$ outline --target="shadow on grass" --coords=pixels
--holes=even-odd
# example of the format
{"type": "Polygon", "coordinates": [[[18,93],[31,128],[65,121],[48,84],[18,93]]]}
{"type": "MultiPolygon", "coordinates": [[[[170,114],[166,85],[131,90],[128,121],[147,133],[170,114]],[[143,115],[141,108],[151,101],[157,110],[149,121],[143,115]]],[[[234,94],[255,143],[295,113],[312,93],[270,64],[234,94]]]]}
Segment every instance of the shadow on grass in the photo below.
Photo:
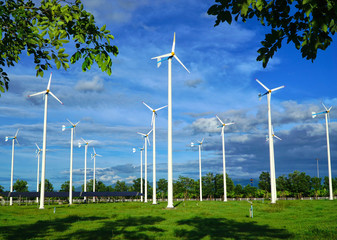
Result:
{"type": "Polygon", "coordinates": [[[249,222],[238,222],[233,220],[229,220],[225,218],[207,218],[195,217],[190,219],[178,221],[177,224],[178,225],[183,228],[174,230],[175,236],[184,239],[194,240],[201,239],[205,237],[209,237],[211,239],[223,239],[227,238],[236,239],[260,239],[258,238],[266,239],[271,238],[286,239],[294,236],[284,229],[275,229],[271,228],[267,225],[258,225],[255,221],[249,222]],[[187,225],[189,227],[182,227],[183,225],[187,225]]]}
{"type": "Polygon", "coordinates": [[[92,221],[101,220],[107,218],[99,217],[82,217],[74,215],[65,218],[61,218],[50,220],[38,221],[33,224],[25,224],[17,226],[12,226],[0,227],[0,236],[4,239],[11,239],[24,240],[29,239],[42,238],[50,236],[50,232],[61,232],[65,231],[70,228],[72,224],[76,222],[87,221],[92,221]]]}
{"type": "Polygon", "coordinates": [[[104,221],[100,227],[92,230],[82,229],[70,234],[64,236],[60,239],[80,239],[89,240],[95,239],[97,240],[104,239],[155,239],[150,235],[156,235],[156,240],[159,232],[160,233],[165,231],[155,226],[159,222],[166,220],[161,217],[143,216],[141,217],[128,217],[124,219],[118,219],[111,221],[104,221]]]}

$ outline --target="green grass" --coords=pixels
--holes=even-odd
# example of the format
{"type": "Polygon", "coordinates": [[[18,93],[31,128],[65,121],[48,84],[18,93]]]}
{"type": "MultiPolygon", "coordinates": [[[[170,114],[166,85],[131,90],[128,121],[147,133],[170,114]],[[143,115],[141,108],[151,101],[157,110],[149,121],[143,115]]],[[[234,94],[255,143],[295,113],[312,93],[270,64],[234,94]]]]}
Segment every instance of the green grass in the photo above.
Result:
{"type": "Polygon", "coordinates": [[[254,218],[249,218],[250,203],[246,202],[212,202],[208,201],[200,202],[193,201],[183,202],[175,202],[175,209],[166,209],[166,202],[155,205],[134,202],[122,203],[85,204],[69,206],[61,205],[51,205],[42,210],[37,209],[37,206],[6,206],[0,207],[0,239],[106,239],[186,239],[190,240],[209,239],[337,239],[337,223],[336,219],[337,201],[319,200],[311,201],[279,201],[275,204],[258,201],[254,202],[254,218]]]}

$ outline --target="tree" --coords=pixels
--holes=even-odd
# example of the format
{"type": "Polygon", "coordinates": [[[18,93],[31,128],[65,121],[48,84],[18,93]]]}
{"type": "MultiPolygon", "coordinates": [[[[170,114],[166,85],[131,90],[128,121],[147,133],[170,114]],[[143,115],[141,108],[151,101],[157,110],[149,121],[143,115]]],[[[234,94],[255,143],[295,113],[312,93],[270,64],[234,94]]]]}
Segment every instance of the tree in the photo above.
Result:
{"type": "Polygon", "coordinates": [[[3,192],[4,191],[4,187],[0,185],[0,192],[3,192]]]}
{"type": "Polygon", "coordinates": [[[269,59],[273,57],[274,53],[281,48],[283,40],[293,43],[297,49],[301,51],[302,57],[312,61],[316,58],[318,49],[324,50],[332,43],[332,35],[334,35],[337,29],[337,2],[334,0],[215,0],[216,4],[212,6],[208,9],[208,15],[216,15],[215,27],[222,22],[232,23],[234,15],[234,20],[245,22],[249,19],[256,18],[264,27],[266,24],[271,28],[270,33],[265,35],[265,39],[261,42],[262,46],[258,51],[258,55],[257,60],[263,62],[263,67],[267,66],[269,59]]]}
{"type": "Polygon", "coordinates": [[[269,172],[262,172],[259,177],[260,182],[259,180],[258,186],[261,190],[265,190],[267,192],[271,192],[270,181],[270,176],[269,172]]]}
{"type": "Polygon", "coordinates": [[[177,197],[181,197],[183,196],[185,200],[188,198],[195,197],[193,196],[195,183],[194,179],[186,177],[180,176],[179,177],[175,184],[176,187],[174,189],[177,197]]]}
{"type": "Polygon", "coordinates": [[[294,173],[290,173],[288,176],[288,181],[289,191],[295,196],[299,198],[303,196],[309,196],[309,195],[311,188],[311,178],[310,176],[305,174],[304,172],[294,171],[294,173]]]}
{"type": "MultiPolygon", "coordinates": [[[[53,192],[54,190],[52,183],[47,179],[45,179],[45,192],[53,192]]],[[[39,192],[41,188],[41,183],[39,183],[39,192]]]]}
{"type": "Polygon", "coordinates": [[[14,184],[13,186],[13,190],[17,192],[28,192],[28,186],[27,181],[22,180],[18,179],[17,180],[14,184]]]}
{"type": "Polygon", "coordinates": [[[215,194],[215,181],[214,174],[212,173],[207,173],[206,176],[202,177],[202,185],[203,195],[207,197],[208,198],[213,198],[215,194]]]}
{"type": "MultiPolygon", "coordinates": [[[[217,198],[221,197],[222,199],[224,196],[224,189],[223,178],[223,174],[216,174],[215,177],[215,197],[217,198]]],[[[230,179],[227,173],[226,174],[226,185],[227,195],[228,195],[233,192],[234,188],[234,184],[231,178],[230,179]]]]}
{"type": "Polygon", "coordinates": [[[248,198],[256,197],[257,193],[257,188],[252,186],[249,184],[245,186],[243,190],[244,196],[248,198]]]}
{"type": "Polygon", "coordinates": [[[114,191],[119,192],[126,192],[128,189],[128,187],[127,187],[125,182],[123,181],[119,181],[119,179],[116,183],[115,188],[114,186],[114,191]]]}
{"type": "MultiPolygon", "coordinates": [[[[67,181],[65,182],[61,185],[60,193],[61,192],[69,192],[70,182],[71,181],[67,181]]],[[[72,187],[72,191],[75,191],[75,187],[73,185],[72,187]]]]}
{"type": "Polygon", "coordinates": [[[244,194],[242,186],[243,185],[237,184],[234,189],[235,197],[239,198],[243,197],[243,192],[244,194]]]}
{"type": "Polygon", "coordinates": [[[166,179],[159,179],[157,185],[157,189],[158,193],[160,193],[162,199],[164,199],[165,196],[167,196],[167,190],[168,184],[166,179]]]}
{"type": "MultiPolygon", "coordinates": [[[[118,52],[118,47],[110,45],[110,41],[114,39],[105,25],[100,28],[96,25],[94,17],[92,14],[84,10],[81,0],[75,0],[73,3],[65,0],[43,0],[38,4],[30,0],[7,0],[5,1],[0,1],[0,20],[1,24],[0,33],[1,37],[0,44],[0,66],[9,68],[14,66],[20,61],[20,56],[23,52],[33,56],[36,72],[36,76],[43,76],[44,71],[52,67],[53,62],[58,70],[60,68],[69,69],[69,60],[72,65],[83,58],[82,67],[83,71],[89,70],[95,61],[102,71],[110,75],[112,63],[109,53],[117,56],[118,52]],[[65,46],[68,49],[76,49],[70,56],[65,50],[65,46]]],[[[10,80],[4,69],[0,67],[0,91],[8,90],[8,85],[10,80]]]]}
{"type": "MultiPolygon", "coordinates": [[[[141,190],[141,180],[142,179],[138,178],[133,180],[133,184],[131,188],[133,192],[134,191],[139,192],[140,194],[141,190]]],[[[145,182],[143,178],[143,186],[145,186],[145,182]]],[[[144,191],[143,192],[144,194],[144,191]]]]}

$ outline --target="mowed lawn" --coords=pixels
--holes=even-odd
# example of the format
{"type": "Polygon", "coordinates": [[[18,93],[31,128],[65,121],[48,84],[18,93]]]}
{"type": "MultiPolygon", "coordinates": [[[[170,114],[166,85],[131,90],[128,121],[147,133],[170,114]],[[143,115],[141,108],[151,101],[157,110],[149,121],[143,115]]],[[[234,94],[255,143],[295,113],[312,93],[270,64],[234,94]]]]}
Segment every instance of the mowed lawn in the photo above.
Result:
{"type": "Polygon", "coordinates": [[[199,201],[175,202],[175,209],[166,209],[166,202],[160,202],[157,206],[150,203],[128,202],[85,204],[76,204],[71,206],[61,205],[46,205],[45,210],[39,210],[36,206],[0,206],[0,239],[117,239],[245,239],[337,239],[337,201],[319,200],[298,201],[279,201],[275,204],[258,201],[253,201],[254,213],[254,218],[249,217],[250,202],[244,201],[217,202],[211,201],[197,202],[199,201]]]}

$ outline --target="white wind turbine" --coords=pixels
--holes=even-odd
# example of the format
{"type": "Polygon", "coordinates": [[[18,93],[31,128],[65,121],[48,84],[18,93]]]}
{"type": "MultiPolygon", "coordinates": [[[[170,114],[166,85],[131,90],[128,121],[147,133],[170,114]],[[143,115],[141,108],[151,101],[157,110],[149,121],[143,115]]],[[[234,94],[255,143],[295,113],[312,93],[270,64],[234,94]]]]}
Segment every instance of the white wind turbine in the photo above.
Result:
{"type": "MultiPolygon", "coordinates": [[[[279,140],[283,140],[282,139],[275,135],[273,128],[272,126],[272,136],[279,140]]],[[[269,137],[270,136],[266,135],[266,141],[269,141],[269,137]]]]}
{"type": "Polygon", "coordinates": [[[156,195],[156,130],[155,126],[157,111],[158,111],[166,107],[168,105],[155,109],[152,108],[144,102],[143,103],[146,107],[152,111],[152,119],[151,124],[153,131],[153,204],[157,204],[156,195]]]}
{"type": "Polygon", "coordinates": [[[48,99],[48,95],[50,94],[59,102],[63,105],[63,103],[50,91],[50,87],[52,75],[52,73],[51,72],[47,88],[47,89],[41,92],[29,95],[28,97],[36,96],[39,95],[44,94],[45,105],[44,110],[44,119],[43,138],[42,158],[41,181],[41,185],[40,198],[40,205],[39,209],[44,209],[45,189],[45,176],[46,148],[46,143],[47,123],[47,113],[48,99]]]}
{"type": "Polygon", "coordinates": [[[270,104],[271,98],[271,93],[284,87],[285,86],[281,86],[273,89],[269,89],[264,85],[257,79],[256,80],[263,88],[267,90],[268,91],[263,94],[259,94],[259,99],[263,98],[262,97],[262,96],[267,95],[268,110],[268,134],[270,141],[269,140],[270,169],[271,190],[271,203],[276,203],[277,196],[276,187],[275,167],[274,152],[273,140],[272,133],[271,113],[271,108],[270,104]]]}
{"type": "MultiPolygon", "coordinates": [[[[39,147],[36,142],[35,144],[37,148],[37,151],[36,149],[38,163],[37,168],[37,192],[39,192],[39,182],[40,166],[40,154],[42,151],[41,147],[40,149],[39,147]]],[[[38,199],[40,198],[36,197],[36,201],[38,204],[38,199]]]]}
{"type": "Polygon", "coordinates": [[[144,165],[145,171],[144,171],[145,173],[145,193],[144,202],[147,203],[147,142],[150,146],[150,142],[148,137],[150,133],[151,133],[153,129],[152,129],[146,134],[138,132],[136,132],[144,137],[145,145],[145,149],[144,147],[145,153],[145,167],[144,165]]]}
{"type": "Polygon", "coordinates": [[[69,205],[73,204],[72,203],[72,185],[73,187],[72,181],[73,163],[73,144],[74,130],[77,125],[80,121],[75,124],[74,124],[69,120],[67,119],[71,126],[66,127],[65,125],[62,125],[62,131],[65,131],[66,128],[71,128],[71,136],[70,159],[70,175],[69,192],[69,205]]]}
{"type": "MultiPolygon", "coordinates": [[[[143,194],[143,174],[142,176],[143,172],[143,167],[142,158],[144,149],[144,145],[143,147],[139,149],[141,154],[140,163],[140,176],[141,184],[140,182],[141,186],[141,190],[140,188],[141,194],[143,194]]],[[[143,195],[141,195],[141,202],[143,202],[143,195]]]]}
{"type": "Polygon", "coordinates": [[[325,111],[317,113],[316,112],[312,112],[312,116],[314,119],[317,115],[324,114],[325,114],[326,128],[327,147],[328,163],[329,185],[329,200],[333,200],[333,193],[332,182],[331,165],[330,151],[329,136],[329,121],[330,117],[329,115],[331,108],[332,110],[332,105],[329,109],[322,103],[322,104],[325,109],[325,111]]]}
{"type": "Polygon", "coordinates": [[[220,121],[221,125],[220,126],[218,126],[222,128],[221,132],[222,140],[223,160],[223,174],[224,192],[224,202],[227,202],[227,197],[226,180],[226,173],[225,156],[225,143],[224,132],[225,126],[226,126],[234,124],[233,122],[229,123],[225,123],[216,115],[217,119],[220,121]]]}
{"type": "MultiPolygon", "coordinates": [[[[12,140],[12,152],[11,169],[11,179],[10,192],[13,192],[13,178],[14,162],[14,149],[15,141],[19,144],[17,139],[17,135],[19,131],[19,129],[15,132],[17,133],[13,136],[6,136],[5,139],[6,143],[8,140],[12,140]]],[[[10,198],[10,205],[11,207],[13,203],[12,198],[11,196],[10,198]]]]}
{"type": "Polygon", "coordinates": [[[159,67],[160,66],[162,61],[168,60],[168,203],[167,208],[174,208],[173,203],[173,188],[172,167],[172,60],[173,56],[184,68],[188,73],[189,71],[179,59],[175,54],[175,32],[174,34],[173,43],[171,53],[169,53],[159,56],[151,58],[153,59],[157,59],[157,67],[159,67]]]}
{"type": "MultiPolygon", "coordinates": [[[[198,144],[197,144],[199,147],[199,179],[200,185],[199,183],[200,187],[199,185],[200,193],[200,201],[202,201],[202,178],[201,163],[201,149],[204,139],[203,137],[202,141],[198,141],[198,144]]],[[[194,147],[194,143],[192,141],[191,143],[191,147],[194,147]]]]}
{"type": "MultiPolygon", "coordinates": [[[[102,157],[102,156],[96,153],[94,147],[93,150],[94,154],[91,154],[91,160],[94,160],[94,164],[93,179],[93,192],[95,192],[95,186],[96,182],[94,181],[96,181],[95,176],[95,170],[96,170],[95,168],[96,156],[102,157]]],[[[93,202],[95,202],[95,195],[93,198],[93,202]]]]}
{"type": "MultiPolygon", "coordinates": [[[[87,141],[82,138],[81,139],[83,142],[85,146],[85,159],[84,166],[85,164],[84,177],[84,192],[86,192],[86,187],[87,179],[86,181],[87,175],[87,151],[89,143],[93,142],[91,141],[87,141]]],[[[81,144],[80,140],[78,143],[78,147],[80,148],[82,144],[81,144]]],[[[84,202],[86,199],[86,197],[84,197],[84,202]]]]}

